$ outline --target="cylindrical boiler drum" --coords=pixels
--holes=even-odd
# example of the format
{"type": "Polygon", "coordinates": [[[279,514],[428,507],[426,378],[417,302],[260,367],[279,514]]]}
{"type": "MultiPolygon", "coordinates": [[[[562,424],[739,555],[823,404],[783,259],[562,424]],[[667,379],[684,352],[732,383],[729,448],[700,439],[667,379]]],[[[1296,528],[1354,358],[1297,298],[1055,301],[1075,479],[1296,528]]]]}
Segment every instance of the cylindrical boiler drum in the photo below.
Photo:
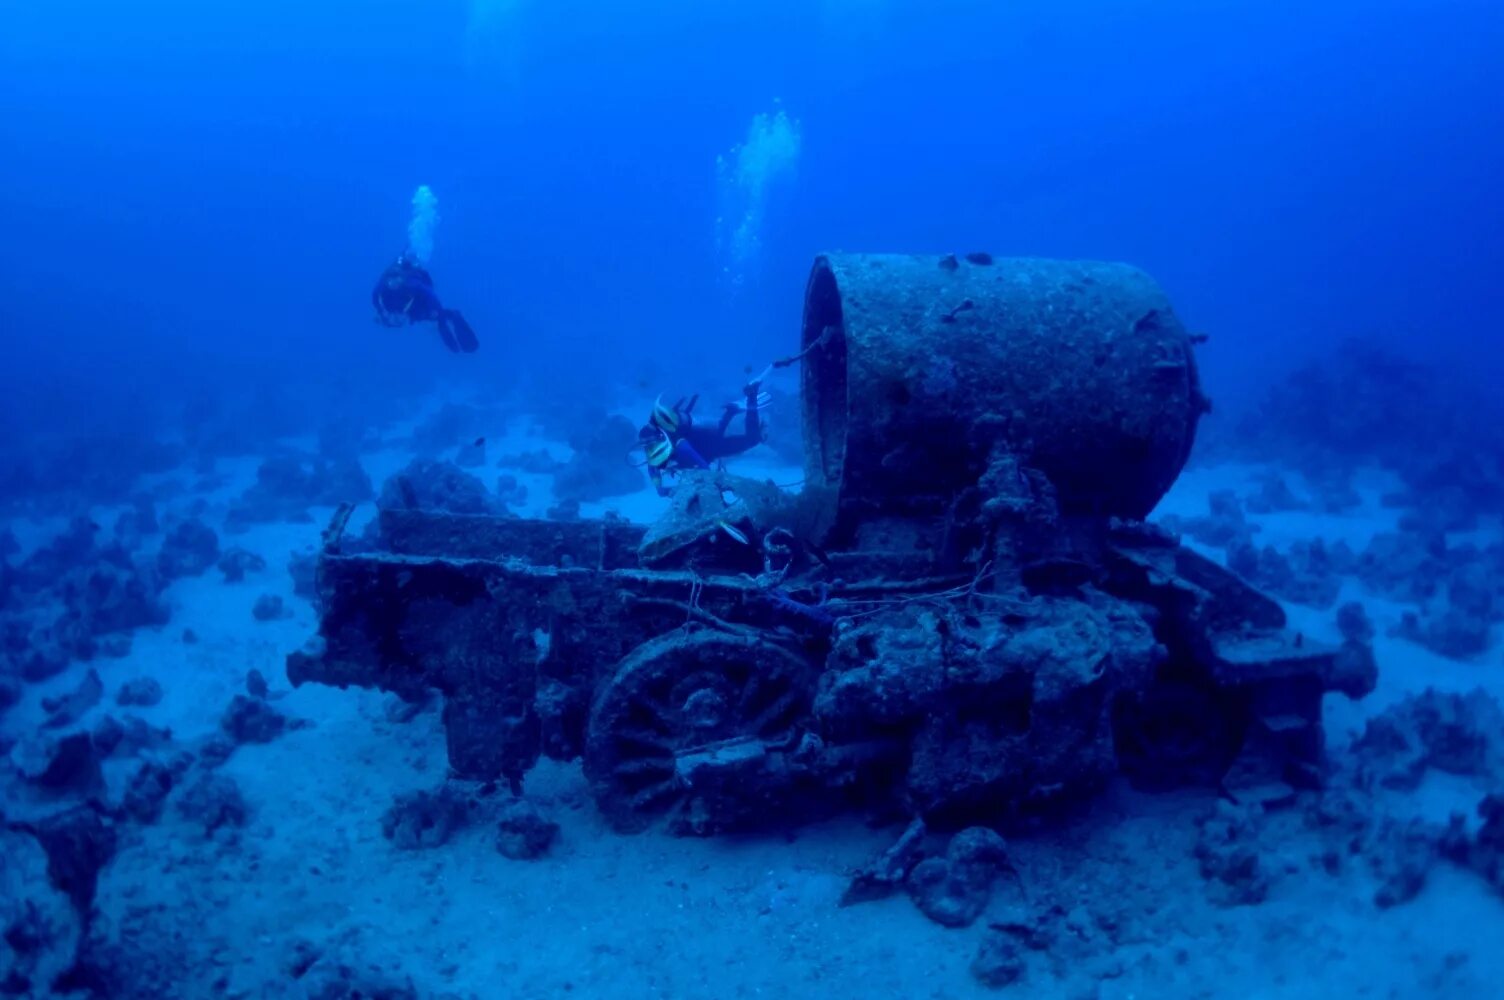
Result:
{"type": "Polygon", "coordinates": [[[961,491],[976,484],[1000,446],[1050,478],[1066,513],[1145,517],[1167,490],[1186,462],[1205,400],[1200,391],[1190,338],[1158,285],[1147,274],[1123,264],[1033,259],[907,255],[833,254],[815,260],[804,303],[802,392],[806,477],[821,528],[854,527],[865,517],[941,511],[961,491]]]}

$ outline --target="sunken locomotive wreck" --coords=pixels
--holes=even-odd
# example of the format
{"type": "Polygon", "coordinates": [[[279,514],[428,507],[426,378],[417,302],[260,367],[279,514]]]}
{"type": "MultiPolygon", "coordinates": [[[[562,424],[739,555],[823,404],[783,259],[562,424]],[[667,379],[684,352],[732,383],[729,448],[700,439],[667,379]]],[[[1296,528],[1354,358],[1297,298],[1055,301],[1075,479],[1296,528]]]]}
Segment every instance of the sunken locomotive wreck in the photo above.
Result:
{"type": "Polygon", "coordinates": [[[692,835],[796,821],[848,805],[909,814],[939,828],[1000,820],[1080,800],[1118,773],[1144,787],[1215,784],[1237,799],[1280,797],[1321,782],[1321,697],[1333,690],[1358,698],[1374,685],[1372,659],[1320,647],[1288,631],[1281,606],[1144,520],[1182,470],[1207,403],[1199,385],[1191,338],[1152,279],[1125,265],[966,256],[829,255],[816,260],[806,291],[801,346],[805,482],[798,494],[715,470],[683,477],[663,518],[649,527],[614,519],[568,523],[385,506],[365,539],[342,538],[344,513],[330,529],[319,563],[320,633],[287,662],[291,681],[376,687],[414,698],[441,691],[451,770],[459,778],[520,783],[541,755],[582,762],[599,808],[622,831],[660,823],[692,835]]]}

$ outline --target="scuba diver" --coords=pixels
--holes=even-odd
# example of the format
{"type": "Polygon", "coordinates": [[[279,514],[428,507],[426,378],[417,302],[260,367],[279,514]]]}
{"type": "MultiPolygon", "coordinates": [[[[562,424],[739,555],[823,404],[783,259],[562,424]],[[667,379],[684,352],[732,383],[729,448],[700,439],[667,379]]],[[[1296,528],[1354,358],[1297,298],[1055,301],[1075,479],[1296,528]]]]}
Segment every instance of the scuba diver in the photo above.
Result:
{"type": "Polygon", "coordinates": [[[458,310],[443,308],[436,294],[431,276],[411,254],[405,253],[384,271],[372,292],[372,303],[376,311],[376,320],[385,326],[394,327],[430,321],[436,323],[441,337],[449,351],[471,353],[478,349],[478,340],[470,326],[458,310]]]}
{"type": "Polygon", "coordinates": [[[748,451],[763,440],[761,411],[769,403],[769,396],[761,391],[763,375],[744,386],[745,403],[728,402],[715,427],[695,423],[692,411],[698,396],[680,400],[671,407],[665,405],[660,397],[655,403],[648,422],[639,433],[639,444],[646,453],[648,474],[659,496],[668,496],[671,492],[664,482],[664,477],[686,469],[709,469],[716,461],[748,451]],[[745,413],[742,433],[730,433],[730,425],[737,415],[745,413]]]}

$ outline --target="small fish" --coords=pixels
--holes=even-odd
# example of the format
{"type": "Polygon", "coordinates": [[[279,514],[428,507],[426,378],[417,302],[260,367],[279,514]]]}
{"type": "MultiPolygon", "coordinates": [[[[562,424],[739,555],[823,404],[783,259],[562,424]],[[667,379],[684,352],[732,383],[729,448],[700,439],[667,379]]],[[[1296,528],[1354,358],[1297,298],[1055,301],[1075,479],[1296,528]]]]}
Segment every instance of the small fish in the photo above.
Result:
{"type": "Polygon", "coordinates": [[[473,443],[472,447],[480,448],[484,446],[486,442],[486,438],[483,436],[477,438],[473,443]]]}
{"type": "Polygon", "coordinates": [[[734,540],[744,545],[750,545],[750,541],[747,535],[724,520],[720,520],[716,523],[724,532],[734,540]]]}

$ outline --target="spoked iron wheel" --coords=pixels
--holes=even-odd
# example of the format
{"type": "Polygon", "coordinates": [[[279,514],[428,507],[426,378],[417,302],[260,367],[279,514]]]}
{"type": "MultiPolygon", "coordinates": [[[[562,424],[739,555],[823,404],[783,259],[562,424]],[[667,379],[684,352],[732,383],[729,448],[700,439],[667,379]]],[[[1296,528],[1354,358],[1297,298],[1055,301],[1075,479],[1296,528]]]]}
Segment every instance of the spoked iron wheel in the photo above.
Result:
{"type": "Polygon", "coordinates": [[[598,806],[618,830],[640,830],[663,818],[675,832],[706,832],[705,810],[736,810],[726,797],[744,794],[751,800],[765,800],[770,789],[757,779],[769,754],[791,747],[800,723],[809,718],[816,672],[807,660],[795,652],[757,638],[707,631],[689,634],[675,633],[646,642],[623,659],[613,677],[599,690],[592,709],[583,764],[598,806]]]}

